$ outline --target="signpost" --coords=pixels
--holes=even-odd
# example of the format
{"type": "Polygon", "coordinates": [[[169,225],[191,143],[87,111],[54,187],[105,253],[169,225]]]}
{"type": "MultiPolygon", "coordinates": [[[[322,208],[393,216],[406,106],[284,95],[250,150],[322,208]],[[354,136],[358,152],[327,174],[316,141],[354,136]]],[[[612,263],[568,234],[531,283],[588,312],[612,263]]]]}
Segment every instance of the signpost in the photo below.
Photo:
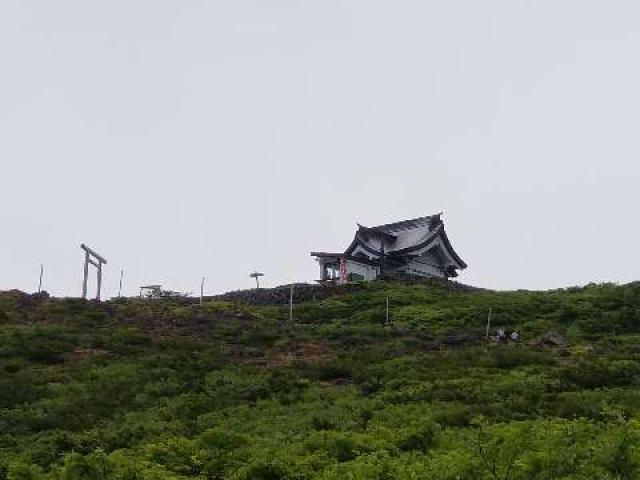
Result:
{"type": "Polygon", "coordinates": [[[255,278],[256,282],[256,285],[259,290],[260,287],[259,281],[259,277],[265,276],[264,275],[264,273],[258,272],[256,271],[250,274],[251,279],[252,278],[255,278]]]}

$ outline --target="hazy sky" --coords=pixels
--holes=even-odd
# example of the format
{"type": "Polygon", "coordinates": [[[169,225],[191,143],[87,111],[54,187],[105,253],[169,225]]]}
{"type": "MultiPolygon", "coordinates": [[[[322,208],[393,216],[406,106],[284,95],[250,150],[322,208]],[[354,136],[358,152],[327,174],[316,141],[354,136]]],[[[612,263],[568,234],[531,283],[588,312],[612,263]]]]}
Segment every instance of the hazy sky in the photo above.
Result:
{"type": "Polygon", "coordinates": [[[469,265],[460,281],[492,288],[547,288],[604,281],[626,282],[639,278],[640,223],[636,212],[640,199],[640,4],[636,1],[373,1],[185,0],[113,1],[1,1],[0,8],[0,289],[36,290],[39,265],[45,263],[44,288],[56,295],[79,295],[83,257],[78,245],[84,241],[106,257],[105,294],[117,294],[119,270],[125,268],[125,291],[134,294],[141,283],[161,283],[172,289],[198,291],[200,276],[206,276],[206,293],[252,286],[248,273],[256,269],[266,272],[265,285],[314,280],[318,274],[311,250],[343,250],[352,238],[356,222],[373,225],[445,211],[444,222],[455,249],[469,265]]]}

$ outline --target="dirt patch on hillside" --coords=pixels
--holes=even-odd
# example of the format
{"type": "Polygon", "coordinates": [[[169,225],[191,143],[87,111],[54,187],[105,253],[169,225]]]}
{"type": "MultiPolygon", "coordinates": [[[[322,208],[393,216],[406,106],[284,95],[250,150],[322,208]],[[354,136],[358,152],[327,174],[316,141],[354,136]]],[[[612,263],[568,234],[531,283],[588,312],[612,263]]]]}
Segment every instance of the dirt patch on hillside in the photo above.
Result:
{"type": "Polygon", "coordinates": [[[302,343],[294,343],[281,347],[274,348],[267,351],[262,356],[255,356],[248,358],[238,358],[239,363],[261,366],[268,368],[280,367],[289,365],[297,361],[303,361],[309,363],[321,363],[334,358],[335,352],[328,345],[318,342],[306,342],[302,343]]]}
{"type": "Polygon", "coordinates": [[[99,356],[106,356],[112,354],[108,350],[91,348],[77,347],[73,351],[66,355],[65,360],[70,361],[81,359],[89,358],[99,356]]]}
{"type": "Polygon", "coordinates": [[[178,336],[192,336],[198,338],[205,338],[215,333],[219,330],[232,326],[238,328],[248,328],[255,323],[256,317],[245,313],[229,314],[209,314],[201,315],[197,313],[188,317],[177,317],[162,313],[156,313],[132,316],[124,319],[122,324],[134,326],[150,336],[153,340],[161,340],[178,336]]]}
{"type": "Polygon", "coordinates": [[[308,342],[291,345],[287,347],[284,351],[274,352],[267,356],[267,366],[276,366],[289,364],[295,361],[303,361],[311,363],[320,363],[328,360],[334,357],[334,352],[325,344],[317,342],[308,342]]]}

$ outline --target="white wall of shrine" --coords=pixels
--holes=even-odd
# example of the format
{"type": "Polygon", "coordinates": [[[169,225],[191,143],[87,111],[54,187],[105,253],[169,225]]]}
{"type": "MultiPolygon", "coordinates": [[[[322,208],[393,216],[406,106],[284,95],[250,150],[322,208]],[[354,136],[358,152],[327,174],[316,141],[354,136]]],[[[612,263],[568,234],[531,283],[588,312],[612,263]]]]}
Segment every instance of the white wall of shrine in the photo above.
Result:
{"type": "Polygon", "coordinates": [[[353,273],[362,276],[366,280],[373,280],[377,278],[379,272],[377,267],[369,265],[359,263],[351,260],[346,260],[346,266],[347,274],[353,273]]]}

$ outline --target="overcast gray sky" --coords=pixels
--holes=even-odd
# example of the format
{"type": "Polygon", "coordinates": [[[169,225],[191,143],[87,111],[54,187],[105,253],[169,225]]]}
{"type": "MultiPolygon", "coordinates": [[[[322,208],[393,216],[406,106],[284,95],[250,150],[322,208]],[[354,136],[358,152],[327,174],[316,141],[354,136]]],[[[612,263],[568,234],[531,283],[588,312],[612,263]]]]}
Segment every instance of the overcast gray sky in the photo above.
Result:
{"type": "Polygon", "coordinates": [[[469,266],[459,280],[495,289],[548,288],[604,281],[627,282],[638,278],[640,139],[640,3],[633,1],[375,1],[369,0],[317,1],[160,1],[23,1],[3,0],[0,4],[0,289],[36,290],[39,265],[45,263],[44,288],[56,295],[79,295],[82,265],[80,242],[85,242],[107,257],[105,294],[117,294],[119,270],[125,268],[125,291],[134,294],[141,283],[160,283],[177,290],[198,290],[199,278],[205,275],[207,293],[252,286],[251,270],[265,271],[265,285],[314,280],[318,274],[310,250],[343,250],[352,238],[356,222],[373,225],[444,211],[447,230],[454,247],[469,266]]]}

